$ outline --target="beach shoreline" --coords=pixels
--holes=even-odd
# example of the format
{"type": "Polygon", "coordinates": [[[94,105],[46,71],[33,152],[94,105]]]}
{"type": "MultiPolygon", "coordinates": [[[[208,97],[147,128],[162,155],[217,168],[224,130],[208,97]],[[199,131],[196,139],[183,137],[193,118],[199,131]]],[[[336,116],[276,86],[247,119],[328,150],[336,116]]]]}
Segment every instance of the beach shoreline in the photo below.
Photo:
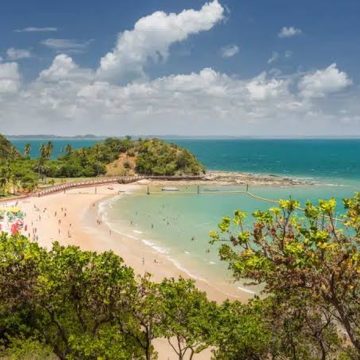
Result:
{"type": "MultiPolygon", "coordinates": [[[[252,293],[237,287],[233,283],[223,284],[212,283],[210,279],[201,279],[191,276],[186,269],[182,270],[160,252],[140,241],[127,232],[118,232],[107,224],[101,213],[102,209],[108,206],[107,202],[114,201],[120,196],[137,192],[146,193],[148,186],[169,186],[169,184],[181,187],[184,182],[154,181],[149,180],[131,184],[110,184],[98,186],[80,187],[38,197],[34,196],[23,199],[8,201],[13,204],[17,201],[17,205],[26,215],[23,223],[27,225],[27,231],[22,233],[32,240],[38,242],[40,246],[50,249],[54,241],[58,241],[62,246],[73,245],[77,246],[84,250],[102,252],[111,250],[124,259],[124,264],[134,269],[135,274],[140,276],[150,272],[153,281],[159,282],[165,278],[176,278],[180,277],[193,279],[200,290],[206,292],[209,299],[219,302],[229,299],[246,302],[253,297],[252,293]]],[[[171,359],[168,343],[162,339],[157,339],[155,344],[160,360],[171,359]]],[[[200,359],[210,359],[210,351],[206,350],[195,358],[200,359]]],[[[217,181],[212,185],[220,185],[217,181]]]]}
{"type": "Polygon", "coordinates": [[[230,284],[224,287],[213,284],[207,279],[197,279],[191,276],[188,271],[180,269],[164,255],[142,242],[137,240],[128,233],[118,233],[107,224],[99,213],[99,206],[124,192],[145,191],[145,186],[137,184],[117,184],[68,190],[62,193],[56,193],[41,197],[36,197],[19,200],[18,205],[26,215],[24,220],[27,230],[24,234],[44,247],[49,249],[54,241],[58,241],[62,245],[74,245],[86,250],[101,252],[110,250],[122,257],[126,265],[132,267],[137,275],[151,274],[154,281],[160,281],[166,277],[181,277],[194,279],[198,288],[206,292],[209,298],[216,301],[222,301],[229,298],[246,301],[253,296],[248,292],[239,290],[235,292],[235,287],[230,284]]]}

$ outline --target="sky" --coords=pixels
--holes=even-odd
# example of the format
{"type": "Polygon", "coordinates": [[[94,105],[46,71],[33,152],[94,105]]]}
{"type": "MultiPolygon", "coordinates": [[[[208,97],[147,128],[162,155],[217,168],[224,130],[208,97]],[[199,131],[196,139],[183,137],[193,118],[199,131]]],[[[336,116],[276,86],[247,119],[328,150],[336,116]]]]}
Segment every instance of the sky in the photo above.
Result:
{"type": "Polygon", "coordinates": [[[50,1],[46,0],[3,0],[0,7],[0,132],[13,135],[28,134],[80,135],[91,134],[105,136],[140,135],[297,137],[310,136],[360,136],[360,21],[360,2],[356,0],[184,0],[75,0],[50,1]]]}

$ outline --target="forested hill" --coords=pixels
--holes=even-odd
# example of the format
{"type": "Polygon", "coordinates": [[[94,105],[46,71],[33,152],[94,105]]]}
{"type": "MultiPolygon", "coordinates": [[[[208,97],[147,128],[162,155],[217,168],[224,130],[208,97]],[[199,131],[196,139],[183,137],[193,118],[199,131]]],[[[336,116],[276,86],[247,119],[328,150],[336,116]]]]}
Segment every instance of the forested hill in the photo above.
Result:
{"type": "Polygon", "coordinates": [[[31,149],[31,144],[26,144],[21,154],[5,137],[0,135],[0,192],[2,196],[34,190],[41,183],[47,184],[55,178],[72,178],[106,176],[125,176],[138,174],[143,175],[199,175],[205,172],[204,168],[194,155],[185,149],[158,139],[140,139],[134,140],[129,137],[121,138],[109,138],[99,142],[90,147],[75,149],[69,144],[65,146],[61,155],[56,159],[52,159],[53,143],[49,141],[41,145],[39,157],[35,159],[30,157],[31,149]]]}
{"type": "Polygon", "coordinates": [[[19,152],[16,149],[12,144],[7,138],[0,134],[0,160],[4,160],[14,158],[19,158],[20,156],[19,152]]]}
{"type": "Polygon", "coordinates": [[[101,175],[132,175],[136,174],[155,175],[198,175],[204,172],[204,168],[196,158],[187,150],[176,145],[167,143],[158,139],[143,139],[133,140],[129,137],[124,138],[109,138],[90,147],[73,150],[69,144],[64,150],[64,155],[53,161],[49,161],[47,167],[48,176],[59,177],[94,176],[101,175]]]}

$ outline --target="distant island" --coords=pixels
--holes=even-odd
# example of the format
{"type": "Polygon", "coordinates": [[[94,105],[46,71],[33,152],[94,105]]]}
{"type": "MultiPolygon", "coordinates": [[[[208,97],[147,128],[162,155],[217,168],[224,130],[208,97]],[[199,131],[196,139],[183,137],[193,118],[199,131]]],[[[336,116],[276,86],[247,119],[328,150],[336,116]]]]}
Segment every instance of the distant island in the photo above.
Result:
{"type": "Polygon", "coordinates": [[[107,137],[105,136],[98,136],[91,134],[82,135],[66,136],[56,135],[50,134],[42,134],[28,135],[24,134],[26,135],[6,135],[7,138],[11,140],[12,139],[29,139],[40,140],[61,139],[104,139],[107,137]]]}

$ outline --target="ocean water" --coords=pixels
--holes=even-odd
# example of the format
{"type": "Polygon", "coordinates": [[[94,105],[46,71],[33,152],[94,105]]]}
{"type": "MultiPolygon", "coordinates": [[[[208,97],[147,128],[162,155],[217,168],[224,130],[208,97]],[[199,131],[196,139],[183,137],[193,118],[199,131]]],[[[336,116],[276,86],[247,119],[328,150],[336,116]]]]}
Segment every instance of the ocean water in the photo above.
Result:
{"type": "Polygon", "coordinates": [[[182,139],[175,142],[195,153],[208,169],[218,170],[241,171],[255,173],[275,174],[296,177],[334,180],[337,182],[360,181],[360,139],[285,139],[281,140],[265,139],[257,140],[253,139],[231,140],[195,140],[182,139]]]}
{"type": "MultiPolygon", "coordinates": [[[[214,190],[214,186],[206,186],[201,188],[201,194],[197,196],[195,187],[182,188],[179,193],[165,193],[156,188],[150,188],[152,195],[146,195],[145,188],[142,192],[124,195],[114,199],[104,205],[104,213],[109,224],[114,230],[131,235],[134,241],[139,241],[168,257],[174,264],[194,277],[205,279],[218,284],[229,281],[231,277],[224,264],[219,261],[216,247],[209,245],[209,231],[217,228],[217,224],[223,216],[232,215],[237,208],[250,213],[255,210],[269,208],[274,204],[256,200],[235,191],[244,190],[241,186],[220,188],[215,192],[208,192],[206,188],[214,190]]],[[[355,191],[360,191],[360,140],[217,140],[169,139],[193,152],[208,169],[279,175],[291,177],[298,177],[312,180],[317,184],[310,186],[282,187],[250,187],[253,193],[271,199],[275,202],[279,199],[292,197],[304,203],[308,200],[316,201],[320,198],[336,197],[338,204],[337,212],[342,213],[342,199],[353,195],[355,191]]],[[[54,140],[54,156],[59,155],[68,142],[75,148],[92,145],[95,140],[54,140]]],[[[36,157],[41,141],[15,140],[14,144],[21,150],[26,142],[32,143],[32,155],[36,157]]],[[[243,284],[234,284],[235,287],[243,287],[243,284]]]]}

